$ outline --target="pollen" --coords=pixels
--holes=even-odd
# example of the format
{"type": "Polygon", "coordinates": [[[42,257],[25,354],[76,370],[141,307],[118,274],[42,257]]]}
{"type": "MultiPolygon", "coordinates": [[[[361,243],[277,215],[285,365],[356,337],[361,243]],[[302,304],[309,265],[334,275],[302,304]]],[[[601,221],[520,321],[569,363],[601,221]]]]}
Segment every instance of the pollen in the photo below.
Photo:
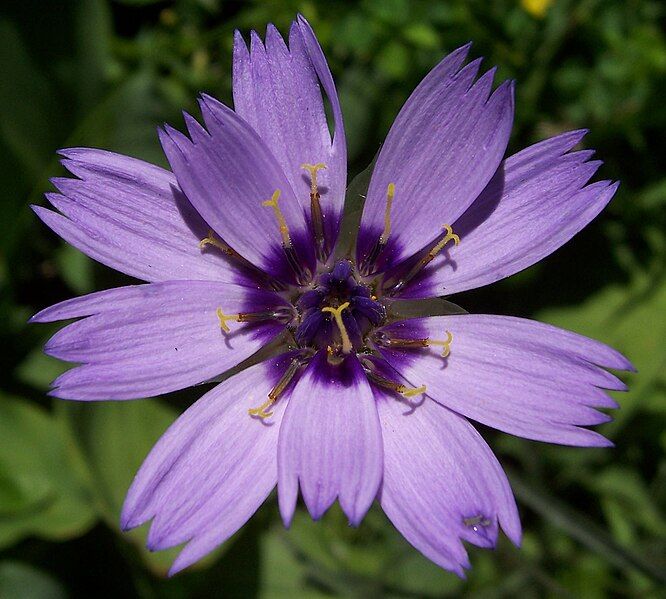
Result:
{"type": "Polygon", "coordinates": [[[213,230],[209,228],[208,232],[208,236],[204,238],[199,242],[198,246],[200,249],[204,249],[208,246],[212,246],[218,249],[224,253],[230,256],[234,255],[234,251],[229,247],[225,244],[216,238],[213,230]]]}
{"type": "Polygon", "coordinates": [[[227,333],[231,332],[231,330],[227,323],[227,321],[241,322],[241,314],[234,314],[228,315],[224,313],[221,307],[218,307],[216,311],[217,316],[219,320],[219,325],[222,330],[227,333]]]}
{"type": "Polygon", "coordinates": [[[384,219],[384,228],[379,241],[380,245],[385,245],[389,238],[391,231],[391,213],[392,205],[395,193],[395,183],[389,183],[387,187],[387,195],[384,219]]]}
{"type": "Polygon", "coordinates": [[[268,399],[264,403],[257,407],[248,409],[248,413],[250,416],[254,416],[258,417],[263,420],[272,416],[273,412],[271,411],[266,411],[269,407],[273,405],[277,399],[277,397],[272,397],[269,395],[268,399]]]}
{"type": "Polygon", "coordinates": [[[411,269],[408,273],[398,280],[395,284],[391,286],[391,293],[395,294],[400,291],[426,266],[432,261],[447,244],[451,241],[457,246],[460,242],[460,237],[454,233],[452,227],[447,224],[441,226],[446,232],[443,238],[432,247],[411,269]]]}
{"type": "Polygon", "coordinates": [[[427,346],[441,346],[443,349],[441,356],[445,358],[449,356],[450,352],[450,348],[453,338],[453,336],[451,332],[447,330],[446,332],[447,338],[446,340],[441,340],[427,339],[427,346]]]}
{"type": "Polygon", "coordinates": [[[451,226],[447,224],[445,224],[441,227],[446,231],[446,235],[428,252],[429,261],[433,259],[445,246],[449,241],[453,241],[456,246],[460,243],[460,239],[458,235],[454,233],[451,226]]]}
{"type": "Polygon", "coordinates": [[[273,193],[271,199],[262,202],[262,206],[272,208],[279,225],[279,228],[282,239],[283,246],[287,248],[291,247],[292,244],[291,239],[286,221],[278,203],[281,193],[280,189],[276,189],[273,193]]]}
{"type": "Polygon", "coordinates": [[[308,360],[301,355],[292,359],[288,367],[279,380],[269,393],[268,398],[264,403],[257,407],[248,409],[249,416],[257,417],[263,420],[271,416],[274,413],[271,411],[267,411],[281,396],[285,391],[301,366],[308,360]]]}
{"type": "Polygon", "coordinates": [[[326,164],[322,163],[318,163],[314,164],[305,163],[301,165],[301,169],[307,170],[310,174],[310,190],[311,196],[315,196],[319,197],[318,188],[317,178],[317,174],[319,170],[323,170],[327,168],[326,164]]]}
{"type": "Polygon", "coordinates": [[[317,255],[320,260],[324,261],[327,255],[326,245],[324,231],[324,218],[321,207],[320,200],[320,194],[318,188],[317,175],[318,171],[328,168],[322,162],[314,164],[305,163],[300,166],[310,173],[310,201],[311,217],[313,233],[317,255]]]}
{"type": "Polygon", "coordinates": [[[330,307],[328,306],[321,309],[322,312],[330,313],[332,314],[339,329],[342,340],[342,352],[345,354],[349,354],[352,350],[352,344],[342,318],[342,311],[350,306],[350,302],[345,302],[336,308],[330,307]]]}
{"type": "Polygon", "coordinates": [[[397,390],[398,392],[406,398],[410,398],[415,396],[420,395],[426,392],[426,386],[422,385],[416,388],[408,388],[402,385],[400,385],[397,390]]]}

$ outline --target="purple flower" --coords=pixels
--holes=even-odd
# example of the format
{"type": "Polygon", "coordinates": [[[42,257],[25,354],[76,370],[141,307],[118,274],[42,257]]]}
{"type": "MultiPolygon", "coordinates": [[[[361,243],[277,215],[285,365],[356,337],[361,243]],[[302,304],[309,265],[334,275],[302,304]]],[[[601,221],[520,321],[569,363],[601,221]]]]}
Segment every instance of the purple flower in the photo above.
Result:
{"type": "Polygon", "coordinates": [[[235,39],[233,73],[234,111],[205,94],[199,99],[205,127],[185,113],[188,136],[167,125],[158,134],[173,172],[127,157],[96,149],[63,149],[63,164],[75,177],[52,180],[59,193],[46,194],[56,211],[33,207],[41,219],[65,240],[102,263],[148,283],[94,293],[47,308],[31,319],[36,322],[82,318],[58,331],[45,346],[47,354],[79,364],[54,381],[52,396],[78,400],[123,400],[163,394],[208,381],[240,365],[239,371],[209,391],[175,422],[150,453],[131,486],[121,515],[124,530],[152,521],[147,545],[155,550],[186,543],[170,572],[184,569],[226,540],[248,520],[277,484],[280,514],[289,527],[300,492],[312,517],[318,519],[337,499],[354,527],[359,524],[375,498],[405,538],[433,562],[460,575],[470,564],[462,541],[493,548],[500,526],[516,545],[522,532],[512,492],[497,459],[467,418],[525,438],[577,446],[607,446],[612,443],[585,427],[610,420],[600,409],[618,407],[604,390],[625,390],[624,384],[605,369],[632,370],[631,364],[612,348],[573,333],[521,318],[460,313],[428,316],[429,302],[404,302],[448,295],[488,284],[528,267],[560,247],[604,209],[618,186],[608,181],[588,183],[600,164],[589,151],[572,151],[585,132],[574,131],[543,141],[503,160],[513,120],[513,82],[505,81],[492,91],[494,69],[478,77],[479,59],[464,65],[469,45],[450,53],[419,85],[396,119],[374,166],[353,251],[345,253],[338,242],[346,189],[346,145],[341,110],[330,71],[310,25],[301,17],[292,25],[287,46],[275,28],[269,25],[264,44],[253,31],[249,51],[239,33],[235,39]],[[334,135],[327,126],[322,89],[333,111],[334,135]],[[408,305],[416,317],[402,318],[408,305]]]}

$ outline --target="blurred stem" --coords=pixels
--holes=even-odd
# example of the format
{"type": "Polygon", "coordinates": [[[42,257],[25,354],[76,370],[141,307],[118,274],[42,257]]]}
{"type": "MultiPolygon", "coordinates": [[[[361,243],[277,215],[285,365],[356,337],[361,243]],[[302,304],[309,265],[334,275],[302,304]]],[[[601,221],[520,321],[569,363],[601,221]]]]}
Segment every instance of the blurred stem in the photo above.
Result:
{"type": "Polygon", "coordinates": [[[529,77],[520,87],[523,98],[522,105],[532,111],[533,117],[546,84],[550,75],[550,66],[558,51],[568,35],[591,11],[597,0],[586,0],[573,7],[570,0],[562,0],[551,7],[551,11],[558,11],[563,16],[558,19],[556,14],[549,18],[545,28],[542,42],[535,52],[532,61],[537,67],[532,69],[529,77]]]}
{"type": "Polygon", "coordinates": [[[640,555],[621,546],[601,527],[552,497],[528,484],[514,471],[507,469],[511,484],[517,498],[545,519],[568,534],[574,539],[621,570],[637,570],[657,582],[666,584],[666,573],[640,555]]]}

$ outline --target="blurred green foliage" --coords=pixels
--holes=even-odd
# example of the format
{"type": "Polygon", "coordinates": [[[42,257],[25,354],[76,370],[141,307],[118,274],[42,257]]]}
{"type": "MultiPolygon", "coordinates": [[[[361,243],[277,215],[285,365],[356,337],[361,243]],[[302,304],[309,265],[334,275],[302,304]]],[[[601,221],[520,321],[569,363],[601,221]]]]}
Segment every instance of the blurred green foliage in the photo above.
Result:
{"type": "Polygon", "coordinates": [[[663,146],[666,130],[666,45],[663,4],[655,0],[452,1],[364,0],[277,0],[261,2],[117,0],[4,2],[0,8],[0,309],[0,598],[40,598],[99,595],[153,597],[486,597],[663,597],[666,568],[666,276],[666,173],[663,146]],[[542,263],[509,280],[454,299],[470,310],[535,317],[611,343],[632,358],[640,373],[626,378],[632,391],[617,398],[623,407],[603,430],[618,445],[611,451],[546,446],[483,430],[510,473],[523,518],[526,538],[519,551],[503,539],[496,553],[472,549],[473,568],[465,582],[437,568],[408,546],[376,509],[358,530],[349,529],[337,508],[315,525],[301,512],[289,532],[282,531],[272,499],[238,535],[198,567],[170,581],[162,578],[171,555],[151,554],[142,548],[146,531],[121,536],[117,518],[124,493],[148,449],[178,413],[201,394],[200,389],[154,400],[90,406],[50,401],[43,392],[64,366],[42,355],[40,346],[54,327],[26,325],[27,318],[38,309],[67,297],[128,282],[64,245],[36,221],[27,205],[41,202],[50,177],[62,174],[54,150],[78,144],[103,147],[164,164],[154,128],[165,120],[180,124],[180,109],[195,111],[196,93],[206,90],[229,102],[232,32],[274,24],[285,31],[298,10],[311,20],[330,61],[345,111],[352,176],[371,161],[402,103],[424,75],[448,51],[471,39],[474,53],[500,66],[499,76],[518,80],[514,150],[565,129],[590,127],[586,145],[597,149],[605,164],[600,175],[623,182],[609,209],[573,242],[542,263]]]}

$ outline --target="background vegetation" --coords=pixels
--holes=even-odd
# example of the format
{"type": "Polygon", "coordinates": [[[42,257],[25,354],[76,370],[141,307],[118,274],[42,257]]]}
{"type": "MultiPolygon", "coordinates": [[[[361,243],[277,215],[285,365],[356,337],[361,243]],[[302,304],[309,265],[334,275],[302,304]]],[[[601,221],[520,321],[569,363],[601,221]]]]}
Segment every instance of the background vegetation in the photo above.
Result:
{"type": "Polygon", "coordinates": [[[0,9],[0,586],[1,598],[116,596],[131,597],[473,597],[663,597],[666,568],[666,428],[666,151],[666,47],[663,4],[655,0],[499,0],[411,1],[405,0],[228,2],[220,0],[8,1],[0,9]],[[303,12],[315,27],[337,80],[349,134],[351,175],[367,166],[409,92],[445,53],[471,39],[474,53],[500,66],[499,76],[518,80],[516,123],[510,150],[571,128],[590,127],[586,143],[606,162],[600,176],[623,181],[618,194],[606,212],[573,242],[542,263],[509,280],[453,299],[471,311],[534,317],[596,337],[624,351],[638,367],[614,421],[601,429],[618,445],[611,451],[548,446],[482,430],[511,475],[525,528],[524,548],[516,550],[503,538],[496,553],[471,549],[473,569],[465,582],[437,568],[409,547],[375,509],[358,530],[349,529],[336,509],[316,525],[300,514],[290,532],[282,531],[273,498],[239,534],[199,567],[168,581],[163,575],[173,553],[150,554],[142,548],[145,531],[122,536],[118,529],[119,508],[131,478],[154,441],[202,389],[154,400],[90,405],[51,401],[45,394],[49,381],[65,367],[41,354],[41,345],[56,327],[26,325],[29,315],[52,302],[129,281],[65,245],[36,220],[27,204],[42,203],[49,177],[62,174],[54,152],[59,147],[82,145],[106,148],[165,164],[154,131],[165,119],[181,127],[180,109],[195,111],[195,95],[203,89],[229,102],[232,33],[273,23],[285,31],[297,11],[303,12]]]}

